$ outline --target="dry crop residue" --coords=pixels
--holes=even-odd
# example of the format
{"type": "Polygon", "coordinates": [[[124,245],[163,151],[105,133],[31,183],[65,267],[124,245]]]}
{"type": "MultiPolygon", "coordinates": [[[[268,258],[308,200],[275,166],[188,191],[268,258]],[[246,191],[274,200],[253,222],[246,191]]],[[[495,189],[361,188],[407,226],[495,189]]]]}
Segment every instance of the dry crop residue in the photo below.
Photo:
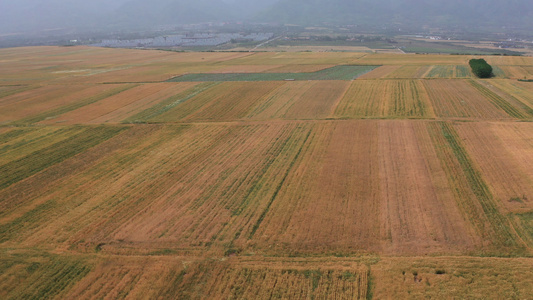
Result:
{"type": "Polygon", "coordinates": [[[433,110],[429,101],[427,93],[424,86],[421,81],[415,80],[357,80],[352,82],[350,87],[336,109],[334,116],[338,118],[355,118],[378,117],[396,118],[401,117],[416,117],[421,118],[434,116],[433,110]]]}

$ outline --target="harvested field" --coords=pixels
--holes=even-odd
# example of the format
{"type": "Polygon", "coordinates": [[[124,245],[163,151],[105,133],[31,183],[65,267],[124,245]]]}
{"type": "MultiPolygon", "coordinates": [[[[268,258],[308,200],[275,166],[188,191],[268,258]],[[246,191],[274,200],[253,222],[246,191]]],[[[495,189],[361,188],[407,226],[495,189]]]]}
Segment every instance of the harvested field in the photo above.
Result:
{"type": "Polygon", "coordinates": [[[526,66],[522,67],[522,68],[527,71],[529,75],[528,75],[530,78],[533,74],[533,66],[526,66]]]}
{"type": "Polygon", "coordinates": [[[71,47],[32,47],[0,50],[0,274],[0,299],[99,299],[103,298],[204,299],[339,299],[454,298],[527,299],[533,294],[533,122],[533,84],[502,77],[525,75],[533,68],[530,57],[487,57],[502,78],[473,79],[466,65],[471,56],[356,53],[181,52],[71,47]],[[197,82],[165,82],[168,78],[195,73],[197,82]],[[289,74],[294,81],[274,80],[280,74],[289,74]],[[354,81],[354,73],[372,70],[354,81]],[[207,81],[207,75],[221,81],[207,81]]]}
{"type": "Polygon", "coordinates": [[[349,83],[345,81],[319,81],[315,82],[288,82],[282,85],[263,98],[261,102],[248,114],[246,118],[254,120],[281,119],[324,119],[330,116],[349,86],[349,83]]]}
{"type": "Polygon", "coordinates": [[[286,259],[282,260],[253,258],[247,259],[231,259],[227,261],[205,260],[191,260],[184,257],[158,256],[90,259],[78,262],[76,257],[66,257],[38,253],[27,254],[11,253],[2,257],[3,279],[0,289],[4,298],[57,297],[69,299],[89,299],[107,297],[148,298],[235,298],[239,299],[262,298],[324,298],[349,299],[430,297],[445,298],[450,296],[459,298],[466,297],[492,299],[527,298],[532,282],[532,264],[530,259],[515,259],[454,257],[429,258],[425,257],[403,258],[387,258],[371,260],[341,259],[332,258],[327,261],[316,259],[286,259]],[[13,290],[13,282],[18,282],[17,288],[13,290]]]}
{"type": "Polygon", "coordinates": [[[294,65],[290,64],[292,65],[285,65],[269,69],[265,72],[278,73],[310,73],[317,72],[322,70],[329,69],[334,67],[336,66],[331,64],[325,65],[294,65]]]}
{"type": "Polygon", "coordinates": [[[153,107],[154,106],[160,104],[162,99],[168,99],[189,89],[193,88],[196,84],[187,83],[175,84],[167,84],[161,83],[152,85],[152,88],[158,89],[154,94],[149,95],[138,100],[99,117],[91,120],[88,123],[98,124],[103,123],[118,123],[140,112],[153,107]]]}
{"type": "Polygon", "coordinates": [[[358,80],[353,82],[343,98],[335,110],[334,116],[338,118],[350,118],[383,117],[391,118],[402,117],[418,118],[425,117],[434,117],[433,109],[424,86],[421,81],[415,80],[382,80],[372,80],[362,81],[358,80]]]}
{"type": "Polygon", "coordinates": [[[37,122],[64,112],[80,107],[121,90],[125,89],[115,85],[73,85],[61,86],[49,85],[19,93],[0,99],[0,123],[6,123],[11,122],[27,124],[37,122]]]}
{"type": "Polygon", "coordinates": [[[448,178],[449,185],[452,186],[456,201],[463,213],[475,228],[484,244],[490,248],[483,250],[495,253],[523,253],[525,245],[517,236],[510,221],[500,209],[500,205],[493,195],[489,187],[485,181],[478,167],[468,153],[455,129],[449,123],[441,122],[433,122],[428,127],[434,144],[441,146],[435,149],[448,178]]]}
{"type": "MultiPolygon", "coordinates": [[[[226,65],[219,67],[213,67],[211,71],[206,73],[258,73],[267,72],[267,71],[285,67],[286,66],[266,65],[226,65]]],[[[315,66],[309,66],[312,67],[317,67],[315,66]]]]}
{"type": "Polygon", "coordinates": [[[502,90],[492,85],[498,81],[485,80],[480,80],[476,81],[472,81],[471,84],[491,101],[494,105],[499,107],[511,116],[520,119],[533,119],[533,109],[529,106],[527,102],[522,100],[519,94],[514,91],[506,91],[504,86],[502,90]]]}
{"type": "Polygon", "coordinates": [[[188,260],[184,257],[147,256],[143,258],[135,257],[91,259],[76,261],[75,257],[64,257],[39,253],[23,254],[7,254],[1,262],[4,267],[2,296],[10,298],[23,298],[60,297],[68,299],[117,298],[125,297],[132,298],[236,298],[240,299],[289,298],[324,298],[333,295],[338,299],[366,299],[371,288],[369,267],[359,261],[290,260],[286,261],[270,260],[268,264],[263,260],[240,260],[218,261],[203,259],[188,260]],[[15,290],[8,284],[16,281],[20,284],[15,290]]]}
{"type": "Polygon", "coordinates": [[[400,66],[396,65],[391,65],[393,66],[386,65],[388,66],[381,66],[363,75],[358,77],[358,79],[374,79],[383,78],[400,68],[400,66]]]}
{"type": "Polygon", "coordinates": [[[160,101],[194,86],[194,84],[172,84],[161,83],[157,84],[148,84],[133,86],[127,90],[103,99],[75,110],[68,112],[57,117],[43,122],[45,124],[53,124],[57,123],[68,124],[88,124],[93,123],[97,124],[110,122],[117,123],[151,106],[156,104],[160,101]]]}
{"type": "Polygon", "coordinates": [[[0,180],[0,189],[7,187],[34,174],[81,152],[106,140],[120,132],[121,128],[114,128],[97,127],[84,129],[76,128],[72,128],[73,134],[62,140],[56,142],[39,150],[29,153],[25,156],[14,159],[0,166],[0,170],[4,175],[0,180]]]}
{"type": "Polygon", "coordinates": [[[533,79],[533,74],[532,74],[526,69],[520,66],[499,66],[499,69],[504,73],[504,77],[506,78],[517,79],[533,79]]]}
{"type": "Polygon", "coordinates": [[[254,242],[254,251],[280,252],[297,254],[319,251],[329,253],[371,252],[412,254],[420,251],[425,253],[473,249],[479,241],[468,224],[462,218],[449,189],[443,188],[446,184],[442,169],[430,159],[436,156],[432,148],[420,148],[424,143],[418,144],[417,136],[430,140],[422,122],[420,127],[405,123],[359,121],[337,123],[330,126],[322,125],[317,127],[286,180],[263,220],[251,237],[254,242]],[[422,224],[436,224],[437,220],[439,225],[426,227],[422,224]],[[405,178],[405,183],[397,182],[397,178],[405,178]],[[404,188],[406,184],[411,184],[413,188],[404,188]],[[385,191],[380,186],[389,187],[385,191]],[[430,213],[439,211],[438,215],[430,213]]]}
{"type": "Polygon", "coordinates": [[[342,98],[350,85],[349,82],[343,81],[323,81],[315,83],[293,103],[283,115],[284,118],[289,119],[323,119],[332,115],[334,109],[342,98]]]}
{"type": "Polygon", "coordinates": [[[358,60],[357,59],[357,64],[375,65],[467,65],[469,57],[468,56],[450,55],[416,55],[378,54],[374,54],[370,55],[367,55],[358,60]]]}
{"type": "Polygon", "coordinates": [[[65,255],[52,255],[48,254],[20,255],[12,254],[2,249],[0,257],[0,296],[4,299],[33,299],[62,298],[66,297],[66,293],[91,271],[91,265],[87,263],[87,259],[65,255]]]}
{"type": "Polygon", "coordinates": [[[487,56],[486,59],[487,63],[491,65],[502,66],[533,66],[533,57],[523,56],[487,56]]]}
{"type": "Polygon", "coordinates": [[[424,78],[431,68],[431,66],[408,65],[407,65],[403,66],[399,66],[401,67],[385,77],[386,78],[401,79],[412,78],[424,78]]]}
{"type": "Polygon", "coordinates": [[[508,119],[512,117],[497,105],[495,105],[473,86],[470,81],[458,80],[427,80],[422,82],[427,92],[435,113],[439,117],[465,118],[482,119],[508,119]]]}
{"type": "Polygon", "coordinates": [[[373,70],[376,66],[367,66],[343,65],[321,70],[311,73],[239,73],[201,74],[187,74],[170,79],[169,82],[181,82],[232,81],[259,81],[308,80],[351,80],[355,79],[361,75],[373,70]]]}
{"type": "Polygon", "coordinates": [[[238,249],[271,253],[330,253],[334,252],[429,253],[446,251],[452,253],[485,249],[455,203],[453,189],[440,164],[424,122],[412,123],[405,121],[343,121],[312,126],[302,124],[239,126],[141,126],[137,129],[130,129],[100,145],[70,159],[68,154],[54,155],[41,163],[50,169],[28,178],[41,170],[29,157],[42,157],[45,151],[73,153],[72,143],[80,138],[89,138],[84,130],[73,137],[27,155],[29,159],[19,159],[9,163],[22,171],[27,162],[26,173],[14,173],[1,192],[3,212],[0,216],[1,240],[5,243],[73,245],[85,250],[104,242],[106,251],[114,253],[149,251],[153,247],[167,247],[200,251],[204,246],[218,254],[225,251],[223,245],[230,243],[238,249]],[[48,183],[28,191],[28,186],[35,180],[48,183]],[[58,232],[64,223],[72,224],[69,231],[58,232]],[[56,216],[45,222],[38,220],[44,214],[56,216]],[[67,166],[84,162],[90,163],[74,169],[67,166]],[[67,173],[57,171],[66,168],[75,176],[64,177],[67,173]],[[286,246],[278,249],[265,247],[273,244],[286,246]],[[90,157],[103,151],[98,160],[90,157]],[[200,134],[204,137],[200,142],[194,138],[200,134]],[[397,182],[397,178],[405,178],[405,183],[397,182]],[[411,189],[404,186],[416,183],[411,189]]]}
{"type": "Polygon", "coordinates": [[[372,279],[375,284],[373,295],[375,299],[404,298],[449,298],[496,299],[529,298],[529,290],[533,282],[533,265],[530,259],[479,258],[459,257],[443,257],[441,258],[387,258],[372,266],[372,279]]]}
{"type": "Polygon", "coordinates": [[[258,104],[262,97],[285,83],[281,82],[270,82],[266,83],[254,82],[229,82],[219,84],[200,93],[156,117],[153,121],[158,122],[197,121],[220,121],[233,120],[243,118],[258,104]]]}
{"type": "Polygon", "coordinates": [[[328,65],[332,64],[336,65],[343,64],[350,64],[367,54],[363,53],[347,53],[349,52],[335,53],[331,52],[327,53],[305,52],[264,52],[262,53],[254,53],[245,57],[226,62],[227,64],[240,65],[309,65],[307,64],[316,65],[328,65]]]}
{"type": "Polygon", "coordinates": [[[305,102],[307,100],[303,98],[304,94],[310,95],[308,91],[313,87],[320,83],[319,82],[299,81],[295,81],[293,82],[286,82],[264,96],[262,100],[248,113],[247,118],[255,120],[280,119],[285,117],[286,113],[293,105],[297,101],[301,99],[305,102]]]}
{"type": "Polygon", "coordinates": [[[528,107],[533,110],[533,84],[527,82],[523,82],[510,80],[491,80],[490,84],[495,86],[499,89],[528,107]]]}
{"type": "Polygon", "coordinates": [[[16,160],[26,155],[55,143],[62,141],[79,132],[79,130],[73,128],[57,127],[44,127],[35,129],[29,128],[14,128],[10,131],[0,135],[0,164],[6,163],[13,160],[16,160]]]}
{"type": "Polygon", "coordinates": [[[330,116],[333,110],[346,91],[350,84],[345,81],[318,81],[314,82],[287,82],[277,88],[263,98],[250,112],[245,119],[257,120],[280,119],[324,119],[330,116]]]}
{"type": "Polygon", "coordinates": [[[446,66],[433,66],[426,75],[425,78],[460,78],[473,77],[469,67],[464,65],[460,65],[452,66],[448,65],[446,66]]]}
{"type": "Polygon", "coordinates": [[[22,85],[23,86],[0,86],[0,99],[6,97],[19,93],[32,89],[37,88],[37,86],[33,86],[27,85],[26,86],[22,85]]]}
{"type": "Polygon", "coordinates": [[[473,162],[478,166],[493,194],[502,207],[511,212],[527,212],[533,210],[533,172],[529,166],[533,165],[533,141],[527,139],[528,132],[533,132],[533,124],[529,123],[459,123],[454,126],[465,145],[467,152],[471,154],[473,162]]]}
{"type": "Polygon", "coordinates": [[[21,54],[12,49],[4,49],[0,55],[0,60],[9,60],[0,71],[0,84],[30,84],[43,81],[67,84],[68,83],[137,82],[162,81],[177,75],[193,71],[198,72],[204,72],[214,69],[213,64],[225,62],[251,55],[247,53],[197,53],[191,52],[178,54],[166,51],[123,50],[88,47],[78,47],[67,50],[56,47],[34,47],[34,50],[21,51],[28,54],[21,54]],[[16,55],[17,59],[9,59],[16,55]]]}
{"type": "MultiPolygon", "coordinates": [[[[225,250],[221,246],[250,231],[282,179],[278,174],[285,173],[308,134],[309,127],[293,125],[257,126],[153,127],[131,129],[102,145],[91,149],[86,155],[74,157],[53,167],[59,170],[66,168],[76,176],[58,177],[57,170],[50,169],[51,174],[40,173],[41,178],[30,178],[1,191],[3,213],[0,217],[0,240],[9,244],[14,242],[37,245],[43,243],[61,244],[65,242],[90,249],[101,243],[109,244],[118,251],[129,243],[138,244],[132,250],[136,252],[166,244],[199,250],[212,243],[215,251],[222,254],[225,250]],[[48,183],[29,193],[26,189],[33,179],[48,183]],[[46,234],[58,230],[68,221],[71,229],[54,235],[46,234]],[[73,170],[68,165],[82,163],[85,159],[89,164],[73,170]],[[45,222],[38,218],[44,214],[56,216],[45,222]],[[91,155],[104,151],[99,160],[93,161],[91,155]],[[204,137],[201,141],[197,140],[198,133],[204,137]],[[152,241],[143,247],[144,241],[152,241]]],[[[69,173],[59,172],[58,176],[64,176],[69,173]]]]}

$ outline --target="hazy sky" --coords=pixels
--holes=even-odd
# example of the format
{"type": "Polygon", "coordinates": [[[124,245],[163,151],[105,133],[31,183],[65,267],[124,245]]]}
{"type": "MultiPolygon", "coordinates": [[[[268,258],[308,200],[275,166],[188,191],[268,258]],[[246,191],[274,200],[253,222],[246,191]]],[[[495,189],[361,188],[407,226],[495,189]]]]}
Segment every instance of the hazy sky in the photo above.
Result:
{"type": "Polygon", "coordinates": [[[304,24],[327,22],[331,23],[378,24],[408,24],[423,25],[435,23],[440,25],[459,26],[466,24],[483,26],[490,25],[503,26],[511,24],[526,27],[533,22],[533,0],[352,0],[0,0],[0,33],[80,28],[84,30],[91,29],[123,28],[148,29],[153,26],[214,21],[244,20],[304,24]]]}
{"type": "MultiPolygon", "coordinates": [[[[176,20],[192,21],[196,20],[203,21],[210,19],[237,18],[241,16],[249,16],[277,1],[278,0],[0,0],[0,32],[9,32],[23,30],[35,30],[71,26],[93,26],[123,22],[125,23],[139,21],[134,19],[139,17],[154,18],[155,23],[159,17],[163,20],[170,19],[174,15],[176,20]],[[130,16],[132,20],[128,20],[130,16]]],[[[147,24],[151,20],[144,20],[147,24]]]]}

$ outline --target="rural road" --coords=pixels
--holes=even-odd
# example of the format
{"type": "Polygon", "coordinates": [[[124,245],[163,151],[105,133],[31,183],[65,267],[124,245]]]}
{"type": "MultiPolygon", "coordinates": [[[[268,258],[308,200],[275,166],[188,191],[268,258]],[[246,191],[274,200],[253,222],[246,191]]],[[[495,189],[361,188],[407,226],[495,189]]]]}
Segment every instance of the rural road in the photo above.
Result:
{"type": "Polygon", "coordinates": [[[283,37],[281,36],[277,36],[279,37],[276,37],[272,39],[266,41],[256,46],[249,51],[251,52],[271,42],[279,39],[283,37]]]}

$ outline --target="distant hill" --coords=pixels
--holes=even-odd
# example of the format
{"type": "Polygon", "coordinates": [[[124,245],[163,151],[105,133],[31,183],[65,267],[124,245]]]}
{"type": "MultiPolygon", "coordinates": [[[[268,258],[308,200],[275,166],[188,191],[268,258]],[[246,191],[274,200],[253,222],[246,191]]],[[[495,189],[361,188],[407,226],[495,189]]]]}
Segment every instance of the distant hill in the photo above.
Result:
{"type": "Polygon", "coordinates": [[[450,0],[444,1],[422,0],[281,0],[259,15],[259,19],[267,21],[274,21],[284,23],[309,24],[316,24],[322,22],[327,22],[341,24],[383,24],[398,23],[410,25],[455,25],[459,26],[468,25],[478,26],[491,25],[518,25],[533,24],[533,5],[530,0],[450,0]]]}
{"type": "Polygon", "coordinates": [[[243,0],[147,0],[93,0],[89,1],[83,0],[18,0],[13,2],[5,1],[0,1],[0,33],[8,33],[12,32],[44,30],[60,28],[87,28],[94,29],[117,28],[148,28],[159,25],[193,23],[242,19],[256,13],[258,9],[262,9],[266,6],[248,4],[243,0]]]}
{"type": "Polygon", "coordinates": [[[192,1],[188,0],[130,0],[124,4],[113,13],[111,22],[119,24],[134,26],[181,24],[216,21],[226,21],[236,17],[229,5],[221,0],[196,0],[192,1]]]}
{"type": "Polygon", "coordinates": [[[14,1],[0,1],[0,33],[16,32],[23,31],[43,30],[68,27],[91,27],[106,20],[106,16],[117,10],[121,5],[130,0],[93,0],[89,1],[83,0],[18,0],[14,1]]]}
{"type": "Polygon", "coordinates": [[[415,26],[432,25],[445,25],[449,27],[457,26],[518,25],[522,27],[533,26],[533,4],[530,0],[341,0],[170,0],[26,0],[0,1],[0,34],[24,31],[41,31],[60,28],[103,29],[116,28],[149,29],[155,26],[216,21],[248,21],[305,24],[318,24],[326,22],[337,24],[365,24],[369,25],[398,24],[415,26]]]}

